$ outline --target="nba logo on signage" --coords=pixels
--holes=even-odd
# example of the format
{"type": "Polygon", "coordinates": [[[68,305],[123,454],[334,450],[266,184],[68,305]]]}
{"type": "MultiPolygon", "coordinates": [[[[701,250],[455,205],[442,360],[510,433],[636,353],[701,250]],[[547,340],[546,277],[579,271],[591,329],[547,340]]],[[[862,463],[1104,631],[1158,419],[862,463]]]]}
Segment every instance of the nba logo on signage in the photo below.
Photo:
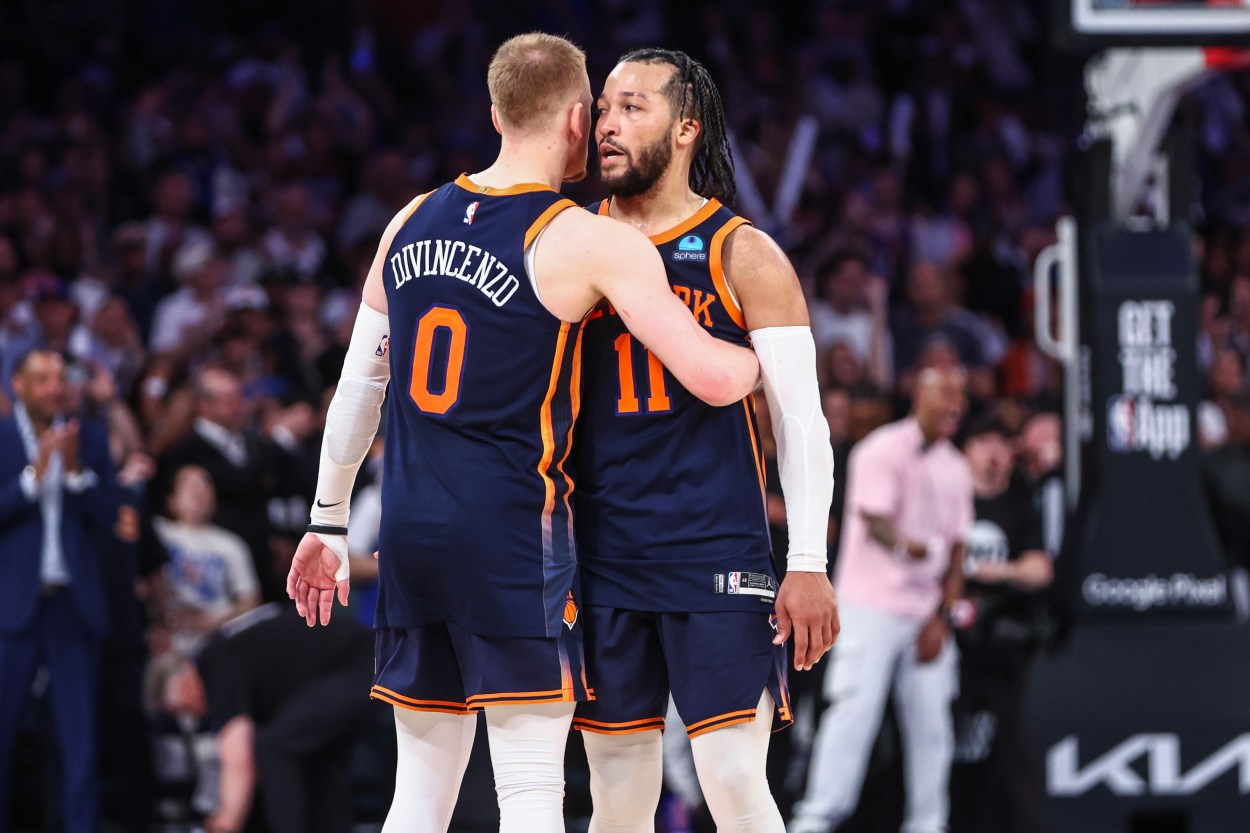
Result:
{"type": "Polygon", "coordinates": [[[1113,452],[1120,453],[1126,453],[1134,450],[1134,429],[1136,405],[1133,396],[1118,395],[1111,398],[1108,403],[1107,424],[1108,445],[1113,452]]]}
{"type": "Polygon", "coordinates": [[[1190,444],[1190,411],[1184,403],[1175,401],[1179,395],[1175,371],[1177,353],[1173,346],[1172,327],[1175,311],[1174,302],[1165,300],[1134,300],[1121,303],[1117,316],[1122,393],[1109,398],[1107,416],[1107,444],[1112,453],[1146,452],[1154,459],[1176,459],[1190,444]]]}

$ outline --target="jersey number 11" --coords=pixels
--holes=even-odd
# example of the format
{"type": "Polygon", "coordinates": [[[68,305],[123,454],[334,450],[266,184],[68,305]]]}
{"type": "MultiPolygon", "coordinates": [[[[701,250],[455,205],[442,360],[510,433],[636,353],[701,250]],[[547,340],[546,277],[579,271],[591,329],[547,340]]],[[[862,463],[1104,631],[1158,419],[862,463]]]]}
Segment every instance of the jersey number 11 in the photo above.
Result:
{"type": "MultiPolygon", "coordinates": [[[[635,374],[633,359],[633,337],[628,333],[623,333],[617,337],[614,343],[618,358],[618,367],[619,397],[617,403],[617,415],[634,414],[640,413],[640,401],[636,393],[635,374]]],[[[657,357],[644,347],[647,355],[648,396],[646,402],[646,413],[662,413],[670,411],[672,407],[671,400],[667,393],[663,366],[657,357]]]]}

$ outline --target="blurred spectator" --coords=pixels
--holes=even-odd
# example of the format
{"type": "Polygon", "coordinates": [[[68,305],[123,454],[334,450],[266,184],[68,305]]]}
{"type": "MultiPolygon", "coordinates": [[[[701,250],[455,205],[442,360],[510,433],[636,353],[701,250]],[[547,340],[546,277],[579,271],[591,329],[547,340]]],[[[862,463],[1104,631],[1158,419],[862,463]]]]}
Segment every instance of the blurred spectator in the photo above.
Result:
{"type": "Polygon", "coordinates": [[[68,355],[70,348],[70,339],[79,320],[79,311],[70,294],[68,285],[64,281],[49,274],[42,273],[29,280],[28,287],[33,307],[37,334],[36,339],[38,346],[68,355]]]}
{"type": "Polygon", "coordinates": [[[169,591],[171,595],[168,612],[172,626],[172,648],[185,656],[194,657],[215,631],[226,621],[260,604],[259,585],[248,549],[238,536],[210,523],[216,509],[216,500],[212,482],[207,472],[198,466],[185,466],[174,473],[173,490],[168,499],[169,518],[156,518],[155,527],[170,556],[169,591]]]}
{"type": "Polygon", "coordinates": [[[1061,554],[1067,509],[1066,494],[1063,479],[1063,448],[1062,423],[1058,414],[1043,412],[1031,416],[1025,423],[1018,438],[1019,470],[1025,483],[1033,492],[1036,507],[1041,517],[1043,550],[1055,559],[1061,554]]]}
{"type": "Polygon", "coordinates": [[[222,327],[225,313],[227,263],[215,253],[211,243],[197,242],[181,247],[173,257],[172,274],[183,287],[161,301],[154,312],[150,345],[154,353],[166,353],[185,358],[203,350],[222,327]]]}
{"type": "Polygon", "coordinates": [[[281,604],[267,604],[227,623],[203,651],[198,663],[169,663],[152,683],[164,711],[193,718],[206,717],[215,734],[220,767],[219,799],[204,824],[205,833],[227,833],[243,830],[258,785],[264,802],[264,813],[270,833],[351,833],[352,803],[347,766],[352,745],[367,720],[372,703],[365,695],[372,676],[372,632],[347,616],[334,617],[327,628],[310,629],[281,604]]]}
{"type": "Polygon", "coordinates": [[[34,349],[17,362],[13,385],[17,398],[13,416],[0,421],[0,553],[4,554],[6,578],[0,598],[0,767],[0,819],[8,814],[14,744],[37,668],[46,666],[50,675],[49,699],[60,753],[62,823],[67,833],[95,832],[98,813],[96,713],[101,654],[110,619],[102,563],[114,540],[117,517],[117,491],[104,426],[66,418],[65,364],[55,352],[34,349]]]}
{"type": "Polygon", "coordinates": [[[300,185],[289,185],[279,190],[274,207],[276,225],[264,236],[262,245],[271,265],[279,269],[293,270],[301,279],[308,280],[319,278],[327,250],[324,242],[311,226],[308,190],[300,185]]]}
{"type": "Polygon", "coordinates": [[[182,250],[193,251],[202,246],[211,246],[212,240],[208,232],[192,222],[195,194],[195,184],[183,172],[168,169],[158,177],[152,190],[153,213],[146,222],[144,246],[146,267],[149,275],[172,274],[181,281],[177,267],[170,268],[176,253],[182,250]]]}
{"type": "Polygon", "coordinates": [[[148,656],[148,629],[151,622],[163,620],[161,576],[169,557],[155,532],[146,509],[146,485],[155,472],[155,461],[141,453],[129,454],[117,474],[120,500],[116,545],[109,554],[110,566],[104,573],[110,604],[110,631],[106,641],[102,667],[100,715],[100,738],[102,782],[102,816],[119,822],[128,833],[150,833],[155,794],[151,744],[135,742],[150,733],[143,700],[143,684],[148,656]]]}
{"type": "Polygon", "coordinates": [[[905,287],[909,306],[896,314],[892,327],[895,349],[896,364],[904,392],[909,389],[923,351],[928,345],[939,339],[949,344],[955,352],[958,362],[974,371],[985,368],[983,348],[969,321],[970,316],[967,311],[951,306],[948,282],[937,265],[929,262],[919,262],[911,270],[905,287]]]}
{"type": "Polygon", "coordinates": [[[216,509],[211,522],[238,536],[247,544],[265,600],[285,599],[285,574],[272,559],[269,544],[268,504],[279,471],[273,447],[247,430],[250,422],[249,406],[237,377],[225,370],[209,368],[200,372],[195,386],[196,416],[191,434],[162,461],[165,470],[164,483],[172,485],[172,474],[187,465],[199,466],[208,473],[216,493],[216,509]]]}
{"type": "Polygon", "coordinates": [[[847,344],[859,364],[864,367],[869,381],[882,388],[887,388],[892,384],[893,368],[892,342],[888,328],[888,287],[883,279],[869,274],[867,260],[852,251],[835,253],[817,275],[817,299],[811,304],[811,324],[818,351],[824,353],[838,343],[847,344]]]}
{"type": "Polygon", "coordinates": [[[926,370],[918,379],[913,416],[875,431],[856,446],[850,455],[845,521],[835,574],[843,629],[826,673],[825,694],[832,704],[822,718],[814,746],[807,791],[789,828],[792,833],[826,833],[853,814],[887,699],[893,692],[904,748],[907,813],[904,830],[943,831],[948,817],[947,786],[953,744],[950,704],[957,690],[957,658],[947,622],[949,607],[962,596],[964,543],[972,523],[973,493],[967,463],[951,443],[966,409],[966,382],[962,370],[926,370]]]}
{"type": "Polygon", "coordinates": [[[1050,555],[1043,549],[1041,517],[1028,487],[1013,478],[1012,444],[1007,427],[993,416],[985,416],[968,428],[964,447],[975,495],[975,520],[966,538],[965,596],[975,607],[975,622],[956,632],[960,655],[959,698],[956,703],[956,747],[951,782],[951,830],[955,833],[1044,833],[1042,775],[1028,736],[1026,708],[1029,663],[1042,637],[1038,591],[1048,586],[1055,577],[1050,555]]]}

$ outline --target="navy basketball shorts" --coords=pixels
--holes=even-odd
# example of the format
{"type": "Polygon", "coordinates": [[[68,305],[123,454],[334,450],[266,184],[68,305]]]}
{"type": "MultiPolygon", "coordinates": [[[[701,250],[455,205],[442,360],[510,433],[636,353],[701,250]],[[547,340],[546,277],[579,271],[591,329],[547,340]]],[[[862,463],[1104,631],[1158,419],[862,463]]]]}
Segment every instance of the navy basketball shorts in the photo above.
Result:
{"type": "Polygon", "coordinates": [[[454,623],[442,622],[414,628],[383,628],[376,632],[376,672],[370,697],[406,709],[467,715],[491,705],[517,705],[583,701],[594,696],[586,682],[581,623],[575,620],[572,628],[562,628],[559,636],[553,638],[489,637],[474,635],[454,623]]]}
{"type": "Polygon", "coordinates": [[[770,691],[777,710],[771,717],[776,730],[792,723],[788,689],[785,645],[773,646],[775,618],[768,612],[653,613],[587,605],[581,614],[586,627],[587,674],[595,683],[595,700],[578,704],[573,726],[580,730],[608,734],[663,729],[670,692],[690,738],[723,727],[754,720],[763,690],[770,691]]]}

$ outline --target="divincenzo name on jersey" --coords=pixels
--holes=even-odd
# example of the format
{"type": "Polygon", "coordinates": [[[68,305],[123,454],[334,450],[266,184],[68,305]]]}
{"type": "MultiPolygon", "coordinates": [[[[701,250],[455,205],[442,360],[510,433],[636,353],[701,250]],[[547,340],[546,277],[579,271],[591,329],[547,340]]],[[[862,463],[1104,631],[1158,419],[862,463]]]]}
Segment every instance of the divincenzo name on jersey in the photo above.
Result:
{"type": "Polygon", "coordinates": [[[396,290],[414,278],[438,275],[455,278],[475,286],[498,307],[504,306],[513,296],[520,285],[518,279],[510,273],[507,264],[481,248],[461,241],[427,239],[405,245],[390,257],[390,266],[396,290]]]}

